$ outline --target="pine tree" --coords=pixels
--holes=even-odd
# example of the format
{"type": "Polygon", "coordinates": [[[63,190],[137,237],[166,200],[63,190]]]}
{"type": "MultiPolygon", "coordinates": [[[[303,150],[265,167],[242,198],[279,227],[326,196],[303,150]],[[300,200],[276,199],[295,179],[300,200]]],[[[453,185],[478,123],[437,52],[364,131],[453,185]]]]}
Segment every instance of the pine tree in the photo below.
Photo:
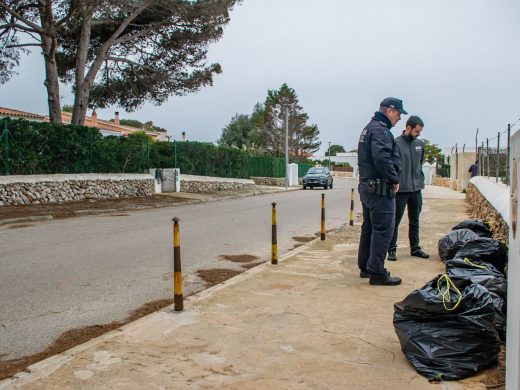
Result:
{"type": "Polygon", "coordinates": [[[288,145],[290,158],[298,158],[305,157],[319,149],[321,143],[318,139],[319,135],[318,125],[310,125],[307,123],[309,118],[300,105],[295,90],[285,83],[277,90],[269,90],[264,105],[263,122],[257,130],[263,135],[264,146],[267,153],[278,156],[285,155],[286,120],[288,114],[288,145]]]}

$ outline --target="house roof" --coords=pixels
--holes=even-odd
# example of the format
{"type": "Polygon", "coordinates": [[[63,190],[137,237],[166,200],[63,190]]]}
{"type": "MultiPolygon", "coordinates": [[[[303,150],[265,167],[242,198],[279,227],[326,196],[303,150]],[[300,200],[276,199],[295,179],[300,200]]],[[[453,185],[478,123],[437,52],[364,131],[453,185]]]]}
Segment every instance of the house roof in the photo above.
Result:
{"type": "Polygon", "coordinates": [[[2,116],[15,117],[33,119],[44,121],[47,120],[45,116],[28,112],[13,109],[2,107],[0,107],[0,115],[2,116]]]}
{"type": "MultiPolygon", "coordinates": [[[[102,131],[120,134],[126,136],[132,133],[145,131],[145,133],[155,138],[163,139],[163,135],[159,132],[153,132],[130,126],[122,125],[106,120],[98,119],[94,111],[91,117],[86,116],[84,122],[84,126],[95,127],[102,131]]],[[[72,113],[62,111],[62,121],[66,123],[71,123],[72,113]]]]}
{"type": "MultiPolygon", "coordinates": [[[[85,116],[84,126],[99,128],[98,129],[102,132],[126,136],[134,132],[143,131],[155,139],[162,140],[166,139],[166,133],[147,131],[140,128],[117,124],[114,122],[98,119],[94,110],[92,117],[85,116]]],[[[0,107],[0,117],[12,117],[25,118],[29,120],[36,120],[48,122],[49,120],[48,116],[2,107],[0,107]]],[[[71,123],[72,113],[63,111],[61,113],[63,123],[71,123]]]]}

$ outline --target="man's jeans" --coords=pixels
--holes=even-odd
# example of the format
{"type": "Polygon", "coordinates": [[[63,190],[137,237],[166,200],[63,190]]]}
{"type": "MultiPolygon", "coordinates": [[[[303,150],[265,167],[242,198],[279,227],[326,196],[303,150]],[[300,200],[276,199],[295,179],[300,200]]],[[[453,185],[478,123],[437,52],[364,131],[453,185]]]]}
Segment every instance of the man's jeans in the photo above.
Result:
{"type": "Polygon", "coordinates": [[[409,230],[409,241],[411,250],[418,247],[420,242],[419,237],[419,217],[422,207],[422,192],[421,190],[414,192],[398,192],[396,195],[396,204],[395,227],[392,239],[389,246],[389,250],[394,250],[397,248],[398,230],[399,225],[404,214],[405,206],[408,210],[409,230]]]}

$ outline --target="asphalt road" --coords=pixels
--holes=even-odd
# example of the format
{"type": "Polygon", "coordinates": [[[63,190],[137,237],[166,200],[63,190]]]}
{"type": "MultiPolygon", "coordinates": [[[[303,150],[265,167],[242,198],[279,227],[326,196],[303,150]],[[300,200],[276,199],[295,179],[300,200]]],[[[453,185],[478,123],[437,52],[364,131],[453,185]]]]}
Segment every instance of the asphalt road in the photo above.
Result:
{"type": "MultiPolygon", "coordinates": [[[[271,240],[271,202],[277,202],[279,254],[292,250],[297,241],[293,237],[313,237],[320,229],[321,193],[326,193],[326,229],[332,229],[348,223],[352,180],[337,178],[333,190],[302,190],[156,209],[117,213],[36,223],[31,226],[10,229],[8,225],[0,226],[0,359],[6,360],[41,351],[63,332],[73,328],[125,319],[129,312],[150,301],[172,297],[172,216],[180,217],[181,248],[185,285],[185,295],[203,289],[205,285],[195,274],[200,269],[224,268],[241,269],[239,264],[220,259],[221,255],[249,254],[264,260],[270,260],[271,240]]],[[[356,190],[356,213],[360,209],[356,190]]]]}

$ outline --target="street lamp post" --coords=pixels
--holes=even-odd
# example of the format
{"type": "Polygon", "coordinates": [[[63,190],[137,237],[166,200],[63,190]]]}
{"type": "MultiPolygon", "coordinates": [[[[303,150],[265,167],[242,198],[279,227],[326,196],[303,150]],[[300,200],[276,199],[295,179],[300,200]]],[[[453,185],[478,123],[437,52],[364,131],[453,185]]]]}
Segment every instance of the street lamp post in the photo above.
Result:
{"type": "Polygon", "coordinates": [[[328,167],[330,171],[331,162],[331,158],[330,149],[331,143],[329,140],[328,145],[328,167]]]}

